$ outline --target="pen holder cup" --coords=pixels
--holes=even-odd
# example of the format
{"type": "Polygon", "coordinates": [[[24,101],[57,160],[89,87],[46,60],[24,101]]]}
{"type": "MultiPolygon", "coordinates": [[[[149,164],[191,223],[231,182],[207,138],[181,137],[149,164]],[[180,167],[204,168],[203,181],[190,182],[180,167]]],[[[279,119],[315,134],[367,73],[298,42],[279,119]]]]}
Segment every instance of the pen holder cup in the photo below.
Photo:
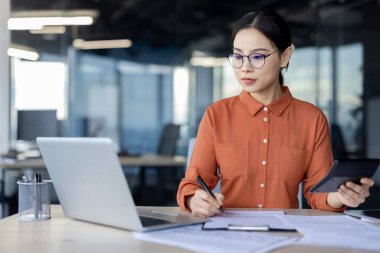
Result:
{"type": "Polygon", "coordinates": [[[19,199],[18,204],[19,220],[26,221],[30,221],[43,220],[50,219],[51,215],[50,210],[50,187],[52,183],[50,180],[44,180],[41,182],[25,182],[21,180],[17,182],[19,189],[19,199]]]}

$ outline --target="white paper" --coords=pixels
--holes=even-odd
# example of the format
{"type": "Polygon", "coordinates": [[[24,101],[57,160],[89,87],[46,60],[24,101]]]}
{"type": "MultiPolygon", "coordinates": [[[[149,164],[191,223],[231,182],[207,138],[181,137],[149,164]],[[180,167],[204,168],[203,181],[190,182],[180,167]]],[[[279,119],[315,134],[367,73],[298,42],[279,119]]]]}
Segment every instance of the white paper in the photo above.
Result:
{"type": "Polygon", "coordinates": [[[345,248],[352,248],[380,251],[380,227],[376,227],[354,218],[345,215],[323,216],[307,216],[286,215],[280,217],[286,220],[295,226],[298,231],[304,234],[304,237],[297,243],[301,244],[345,248]]]}
{"type": "Polygon", "coordinates": [[[226,215],[221,215],[210,217],[208,222],[205,223],[204,228],[209,229],[227,229],[230,225],[245,226],[267,226],[273,229],[294,229],[294,226],[280,219],[278,216],[282,216],[285,215],[284,211],[226,211],[226,215]]]}
{"type": "Polygon", "coordinates": [[[259,252],[267,252],[277,248],[296,243],[297,238],[275,235],[265,232],[248,232],[226,231],[212,231],[202,230],[200,225],[194,225],[192,226],[188,226],[146,233],[134,233],[135,238],[143,240],[175,246],[191,250],[196,252],[215,253],[215,252],[222,253],[259,252]]]}

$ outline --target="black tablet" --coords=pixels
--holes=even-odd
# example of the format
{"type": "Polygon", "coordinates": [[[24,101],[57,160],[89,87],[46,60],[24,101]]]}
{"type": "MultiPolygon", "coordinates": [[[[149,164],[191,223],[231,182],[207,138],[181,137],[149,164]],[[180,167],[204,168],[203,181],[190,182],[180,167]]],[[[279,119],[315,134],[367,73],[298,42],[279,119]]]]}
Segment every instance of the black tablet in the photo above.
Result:
{"type": "Polygon", "coordinates": [[[375,173],[380,161],[379,159],[347,159],[343,160],[335,160],[329,172],[326,177],[321,180],[321,181],[311,188],[310,192],[336,192],[340,185],[348,181],[351,181],[355,183],[360,183],[360,179],[364,177],[371,178],[375,173]]]}

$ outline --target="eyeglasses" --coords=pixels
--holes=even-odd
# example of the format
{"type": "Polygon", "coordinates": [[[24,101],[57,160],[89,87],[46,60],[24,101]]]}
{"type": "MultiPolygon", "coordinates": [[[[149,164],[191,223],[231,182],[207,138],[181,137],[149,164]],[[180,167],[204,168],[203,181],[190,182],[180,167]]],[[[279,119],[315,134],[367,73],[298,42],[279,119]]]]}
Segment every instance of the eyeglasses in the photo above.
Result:
{"type": "Polygon", "coordinates": [[[228,55],[228,58],[231,65],[235,68],[240,68],[244,65],[243,64],[244,57],[247,57],[248,61],[253,68],[258,69],[262,68],[263,67],[265,63],[265,59],[271,55],[278,51],[278,50],[275,51],[267,55],[262,54],[258,53],[253,53],[247,56],[245,55],[241,55],[237,53],[233,53],[228,55]]]}

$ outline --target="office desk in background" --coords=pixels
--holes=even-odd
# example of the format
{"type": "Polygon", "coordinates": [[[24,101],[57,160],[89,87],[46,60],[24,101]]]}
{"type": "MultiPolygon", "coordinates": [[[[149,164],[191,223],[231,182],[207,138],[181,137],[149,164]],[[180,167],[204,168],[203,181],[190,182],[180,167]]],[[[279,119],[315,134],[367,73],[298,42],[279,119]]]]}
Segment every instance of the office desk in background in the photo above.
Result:
{"type": "MultiPolygon", "coordinates": [[[[173,252],[184,253],[190,251],[171,246],[141,241],[134,238],[131,232],[115,228],[93,224],[68,218],[63,213],[60,205],[52,205],[52,218],[46,221],[26,222],[18,221],[18,216],[14,215],[6,218],[0,221],[0,252],[11,252],[15,253],[19,252],[42,253],[67,252],[96,253],[111,252],[115,253],[122,252],[134,252],[138,253],[142,252],[169,253],[173,252]]],[[[278,249],[272,252],[282,253],[321,252],[333,253],[348,252],[367,252],[367,251],[344,249],[310,246],[303,246],[297,245],[278,249]]],[[[304,215],[340,215],[342,214],[315,210],[307,209],[286,209],[287,214],[304,215]]],[[[167,212],[185,212],[176,207],[138,207],[141,208],[152,209],[167,212]]],[[[297,233],[285,233],[289,236],[302,236],[297,233]]],[[[271,232],[279,236],[279,232],[271,232]]]]}
{"type": "MultiPolygon", "coordinates": [[[[144,155],[140,156],[123,156],[119,157],[121,165],[127,167],[169,167],[184,166],[186,163],[186,157],[180,156],[173,156],[151,155],[144,155]]],[[[5,161],[2,159],[0,159],[0,168],[11,170],[18,170],[30,168],[37,169],[42,169],[46,167],[42,158],[34,158],[32,159],[19,160],[11,161],[5,161]]]]}
{"type": "MultiPolygon", "coordinates": [[[[182,156],[174,156],[152,155],[144,155],[140,156],[120,156],[120,162],[123,167],[136,167],[140,168],[140,186],[145,187],[146,168],[173,168],[175,171],[175,173],[183,173],[183,168],[186,164],[186,157],[182,156]]],[[[5,204],[7,204],[7,199],[5,195],[4,180],[8,171],[21,171],[27,169],[31,169],[36,170],[41,169],[45,169],[45,165],[42,158],[36,158],[21,160],[16,160],[12,161],[8,160],[4,160],[0,158],[0,167],[2,175],[1,180],[0,198],[0,202],[2,205],[2,214],[4,217],[5,209],[5,204]]]]}

